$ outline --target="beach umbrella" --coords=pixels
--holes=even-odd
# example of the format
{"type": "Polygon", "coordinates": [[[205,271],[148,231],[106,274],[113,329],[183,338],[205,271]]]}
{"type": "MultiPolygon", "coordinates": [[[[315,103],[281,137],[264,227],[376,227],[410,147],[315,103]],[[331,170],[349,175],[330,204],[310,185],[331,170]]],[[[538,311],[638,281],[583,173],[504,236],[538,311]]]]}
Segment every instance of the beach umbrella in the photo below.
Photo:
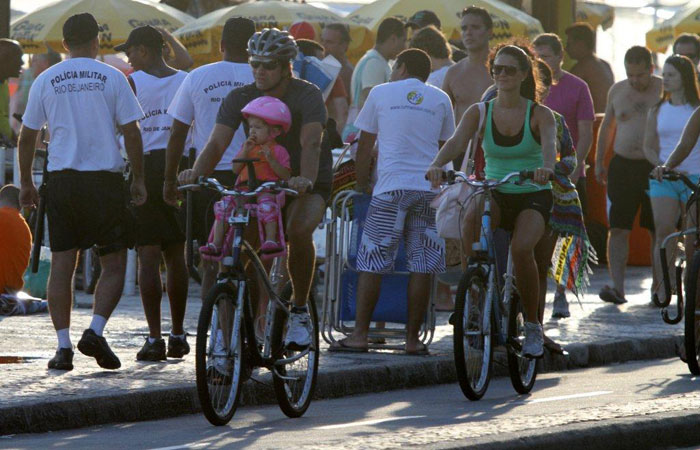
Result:
{"type": "MultiPolygon", "coordinates": [[[[350,23],[365,26],[375,33],[383,19],[393,16],[406,20],[418,11],[427,9],[432,11],[440,18],[442,31],[447,39],[459,39],[461,33],[460,26],[461,19],[460,13],[467,6],[473,5],[485,8],[490,14],[493,20],[493,37],[492,44],[504,41],[514,36],[523,36],[531,39],[544,31],[541,24],[537,19],[518,9],[497,0],[433,0],[429,1],[421,0],[377,0],[359,8],[347,18],[350,23]]],[[[352,46],[349,53],[358,48],[352,46]]]]}
{"type": "Polygon", "coordinates": [[[613,7],[602,3],[585,1],[579,1],[576,5],[576,21],[589,23],[595,29],[600,25],[604,31],[612,26],[615,16],[613,7]]]}
{"type": "MultiPolygon", "coordinates": [[[[223,27],[228,19],[234,17],[245,17],[254,21],[258,30],[274,27],[280,29],[288,29],[292,24],[303,21],[311,24],[315,29],[318,37],[323,25],[336,22],[347,23],[342,17],[327,9],[315,7],[309,4],[271,0],[251,2],[217,10],[200,17],[177,30],[174,35],[180,39],[198,64],[220,60],[219,44],[223,27]]],[[[364,42],[367,36],[371,47],[372,39],[366,27],[351,25],[351,35],[354,41],[364,42]]]]}
{"type": "Polygon", "coordinates": [[[124,42],[133,28],[145,25],[158,26],[173,31],[192,20],[192,17],[176,9],[166,5],[147,0],[59,0],[13,20],[10,29],[10,37],[20,42],[25,53],[44,53],[47,46],[58,52],[65,52],[62,45],[62,28],[65,21],[72,15],[85,12],[91,13],[102,27],[100,34],[100,54],[115,53],[113,47],[124,42]]]}
{"type": "Polygon", "coordinates": [[[654,52],[664,53],[669,45],[671,45],[677,36],[685,32],[690,33],[700,33],[700,1],[694,1],[679,11],[672,17],[658,24],[646,33],[646,46],[654,52]]]}

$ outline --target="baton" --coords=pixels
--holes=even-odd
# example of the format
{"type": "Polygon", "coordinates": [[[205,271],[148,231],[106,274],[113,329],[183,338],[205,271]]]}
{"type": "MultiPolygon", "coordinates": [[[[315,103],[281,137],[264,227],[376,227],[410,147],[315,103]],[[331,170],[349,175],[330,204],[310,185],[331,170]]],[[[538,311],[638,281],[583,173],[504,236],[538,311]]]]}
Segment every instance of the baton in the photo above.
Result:
{"type": "Polygon", "coordinates": [[[43,166],[42,181],[38,191],[39,197],[39,202],[35,218],[34,231],[34,239],[31,256],[31,273],[37,273],[38,271],[41,248],[44,241],[44,228],[46,205],[46,196],[48,173],[47,167],[48,159],[48,149],[46,153],[43,166]]]}
{"type": "MultiPolygon", "coordinates": [[[[186,254],[186,262],[189,274],[197,281],[199,278],[199,274],[194,266],[193,229],[193,215],[194,211],[193,204],[193,194],[192,190],[186,190],[186,246],[185,250],[186,254]]],[[[189,151],[187,163],[189,168],[193,168],[196,157],[196,148],[190,148],[189,151]]]]}

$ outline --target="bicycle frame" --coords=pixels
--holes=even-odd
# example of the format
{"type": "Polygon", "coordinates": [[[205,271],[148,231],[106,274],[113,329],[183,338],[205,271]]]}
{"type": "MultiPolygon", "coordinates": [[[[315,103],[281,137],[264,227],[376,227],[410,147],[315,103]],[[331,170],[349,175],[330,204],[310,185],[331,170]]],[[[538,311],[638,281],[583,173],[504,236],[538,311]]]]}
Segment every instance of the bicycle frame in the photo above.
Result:
{"type": "MultiPolygon", "coordinates": [[[[681,271],[681,267],[677,267],[676,274],[677,300],[676,305],[676,315],[672,317],[667,310],[672,298],[668,259],[666,253],[666,248],[669,242],[675,241],[678,238],[693,235],[695,235],[695,243],[696,248],[700,242],[700,233],[697,226],[688,229],[670,234],[665,238],[660,246],[659,255],[663,278],[663,285],[665,297],[665,301],[659,304],[663,309],[661,313],[665,323],[672,324],[678,324],[683,318],[683,281],[681,271]]],[[[672,171],[669,171],[663,174],[664,179],[674,181],[679,180],[692,190],[693,194],[687,204],[690,205],[694,200],[695,195],[698,191],[698,186],[694,184],[684,174],[672,171]]],[[[696,225],[700,215],[696,201],[696,225]]],[[[688,261],[691,259],[686,256],[684,260],[688,261]]]]}
{"type": "MultiPolygon", "coordinates": [[[[252,308],[250,296],[245,296],[247,278],[245,274],[245,265],[242,256],[246,256],[246,262],[252,264],[258,281],[262,281],[262,286],[269,298],[265,316],[265,331],[262,346],[258,351],[252,351],[250,345],[247,352],[253,360],[254,365],[270,369],[282,378],[287,378],[276,371],[277,367],[286,365],[306,356],[312,348],[309,347],[290,358],[280,359],[273,351],[272,335],[275,323],[277,310],[283,311],[285,320],[289,314],[290,301],[283,298],[279,295],[273,281],[279,282],[280,278],[279,273],[282,262],[282,258],[276,258],[269,276],[256,250],[244,239],[244,233],[250,223],[251,209],[244,204],[237,204],[228,218],[229,229],[224,240],[224,254],[220,261],[221,269],[217,278],[217,283],[230,284],[237,288],[237,300],[234,311],[233,333],[240,332],[242,326],[249,343],[257,343],[254,324],[255,314],[252,308]],[[241,320],[245,321],[242,325],[241,320]]],[[[247,198],[252,198],[263,189],[270,188],[297,193],[289,189],[282,188],[275,182],[262,183],[257,189],[246,192],[225,189],[216,179],[201,180],[195,185],[182,186],[181,189],[202,186],[214,189],[225,195],[247,198]]],[[[218,315],[214,315],[211,320],[218,320],[218,315]]]]}

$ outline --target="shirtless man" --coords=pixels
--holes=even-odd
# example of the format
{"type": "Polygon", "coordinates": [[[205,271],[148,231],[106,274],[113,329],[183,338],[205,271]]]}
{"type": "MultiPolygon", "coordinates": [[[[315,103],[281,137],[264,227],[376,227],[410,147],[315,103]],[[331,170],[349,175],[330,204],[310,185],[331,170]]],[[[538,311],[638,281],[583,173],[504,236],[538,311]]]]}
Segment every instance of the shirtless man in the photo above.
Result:
{"type": "MultiPolygon", "coordinates": [[[[468,56],[449,68],[444,79],[442,89],[448,94],[454,106],[455,119],[458,124],[462,116],[471,105],[480,101],[482,95],[493,82],[486,65],[489,54],[489,41],[492,36],[493,23],[488,11],[481,7],[471,6],[462,10],[461,29],[461,39],[467,51],[468,56]]],[[[453,163],[456,168],[460,168],[463,156],[459,156],[453,163]]]]}
{"type": "Polygon", "coordinates": [[[604,286],[599,295],[602,300],[618,304],[625,303],[624,279],[629,247],[629,236],[637,211],[641,206],[640,225],[653,232],[653,218],[649,198],[647,194],[649,173],[654,167],[646,160],[643,150],[643,139],[647,113],[652,106],[659,101],[662,85],[662,79],[652,74],[653,67],[651,52],[645,47],[633,46],[626,52],[624,60],[627,79],[614,84],[609,91],[605,115],[599,133],[595,169],[597,181],[608,186],[608,197],[610,201],[608,247],[608,265],[613,286],[604,286]],[[614,155],[607,169],[604,165],[605,150],[611,144],[614,132],[614,155]]]}
{"type": "Polygon", "coordinates": [[[591,92],[595,113],[604,113],[606,108],[608,91],[614,82],[614,76],[610,64],[598,57],[595,53],[595,32],[589,24],[580,22],[573,24],[566,29],[567,40],[566,47],[566,52],[572,59],[576,60],[576,64],[569,71],[586,82],[591,92]]]}

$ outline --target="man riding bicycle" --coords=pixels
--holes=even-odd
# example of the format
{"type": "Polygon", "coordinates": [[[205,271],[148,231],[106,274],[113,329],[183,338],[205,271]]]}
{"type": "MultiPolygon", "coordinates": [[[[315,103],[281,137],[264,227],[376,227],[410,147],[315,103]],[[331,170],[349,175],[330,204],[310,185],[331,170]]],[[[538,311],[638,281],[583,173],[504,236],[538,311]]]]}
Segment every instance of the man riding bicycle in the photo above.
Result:
{"type": "Polygon", "coordinates": [[[289,151],[292,176],[289,181],[289,187],[299,192],[299,196],[288,202],[284,210],[286,231],[289,243],[288,266],[293,288],[294,306],[291,313],[285,345],[308,346],[310,342],[310,321],[306,304],[312,282],[315,260],[315,249],[312,238],[312,233],[321,221],[331,192],[332,170],[332,156],[329,150],[321,151],[321,138],[327,114],[321,92],[315,85],[293,77],[291,63],[298,51],[295,41],[288,33],[272,28],[255,33],[248,42],[248,49],[255,82],[231,91],[221,105],[214,128],[204,149],[197,159],[193,168],[182,172],[178,178],[180,184],[195,183],[198,177],[211,174],[230,142],[236,130],[242,122],[248,134],[241,110],[250,101],[261,96],[272,96],[280,99],[288,106],[292,114],[292,125],[288,133],[277,138],[277,142],[289,151]]]}

